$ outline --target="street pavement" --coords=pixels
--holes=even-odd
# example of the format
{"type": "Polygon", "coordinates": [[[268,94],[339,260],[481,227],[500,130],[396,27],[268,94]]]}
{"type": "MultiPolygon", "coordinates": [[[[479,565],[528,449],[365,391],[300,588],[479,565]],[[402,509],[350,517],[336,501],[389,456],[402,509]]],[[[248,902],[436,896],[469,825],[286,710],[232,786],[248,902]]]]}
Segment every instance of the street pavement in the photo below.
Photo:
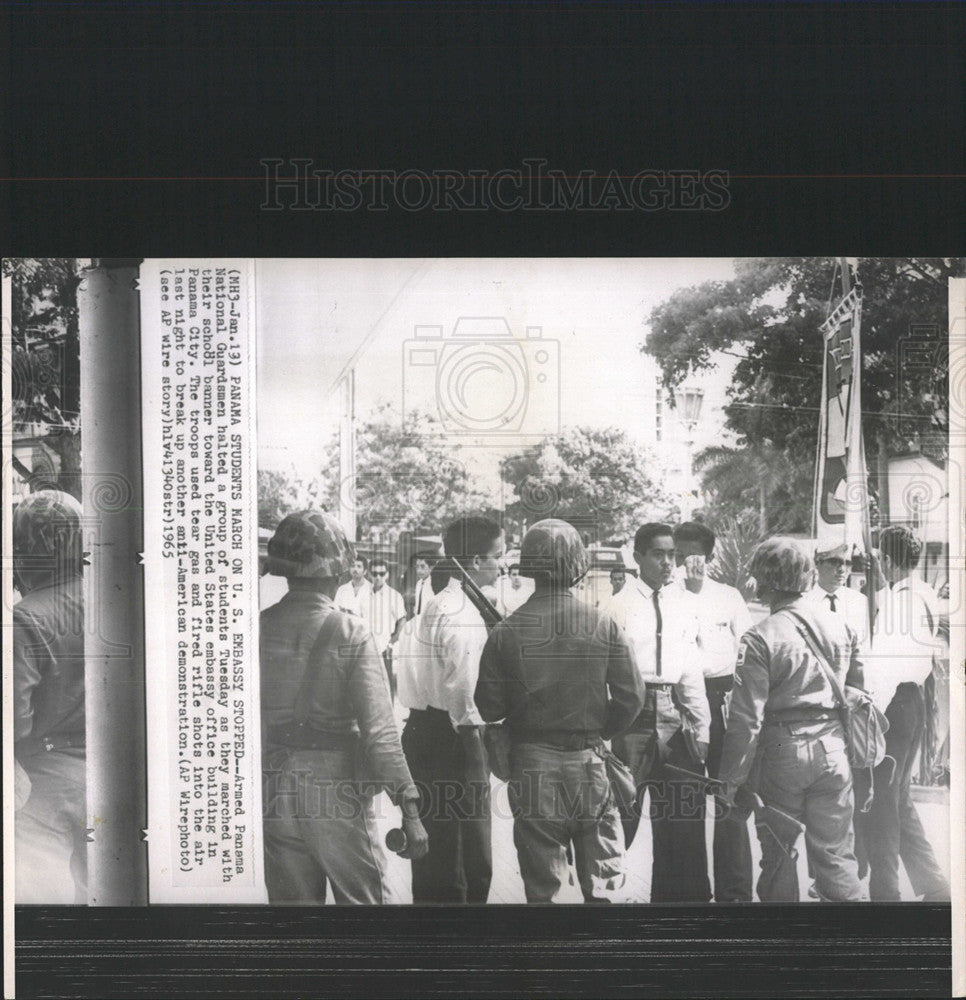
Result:
{"type": "MultiPolygon", "coordinates": [[[[493,876],[488,903],[526,903],[512,836],[512,820],[507,799],[506,784],[491,777],[493,876]]],[[[626,857],[626,882],[624,888],[614,895],[613,903],[649,903],[652,858],[650,824],[645,818],[626,857]]],[[[929,788],[918,795],[917,809],[940,865],[948,877],[950,866],[948,791],[929,788]]],[[[408,903],[412,902],[409,862],[387,851],[389,862],[389,879],[394,902],[408,903]]],[[[388,830],[399,825],[399,812],[383,794],[376,801],[377,821],[383,841],[388,830]]],[[[807,892],[810,884],[804,841],[799,839],[799,882],[802,902],[810,902],[807,892]]],[[[564,887],[557,901],[561,903],[582,903],[582,898],[574,875],[573,884],[564,887]]],[[[916,900],[904,871],[900,870],[900,888],[903,901],[916,900]]],[[[757,836],[751,824],[751,839],[754,868],[757,877],[760,854],[757,836]]],[[[707,822],[708,855],[710,860],[714,822],[709,815],[707,822]]]]}

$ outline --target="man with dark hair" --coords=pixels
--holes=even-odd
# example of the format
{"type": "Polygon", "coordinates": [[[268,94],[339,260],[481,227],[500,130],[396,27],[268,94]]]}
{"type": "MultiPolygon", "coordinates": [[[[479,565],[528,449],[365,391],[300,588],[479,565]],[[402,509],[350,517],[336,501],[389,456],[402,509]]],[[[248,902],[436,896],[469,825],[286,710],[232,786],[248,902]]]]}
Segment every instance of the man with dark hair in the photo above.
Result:
{"type": "Polygon", "coordinates": [[[869,857],[870,873],[869,891],[872,901],[896,901],[900,899],[898,877],[900,857],[916,894],[928,901],[948,901],[950,889],[926,837],[911,795],[911,772],[920,747],[925,721],[923,688],[941,648],[937,633],[939,621],[934,591],[915,573],[922,551],[922,541],[906,526],[889,526],[880,533],[881,572],[889,587],[880,592],[881,600],[868,671],[872,696],[891,724],[886,736],[886,759],[874,772],[874,795],[870,811],[859,819],[869,857]],[[889,758],[895,761],[894,776],[889,758]]]}
{"type": "Polygon", "coordinates": [[[483,721],[474,701],[481,654],[487,639],[487,627],[479,611],[463,590],[463,572],[480,588],[493,585],[499,577],[504,538],[499,524],[482,517],[466,516],[449,525],[444,536],[445,558],[432,570],[434,595],[411,625],[416,627],[406,641],[407,655],[399,670],[399,701],[410,710],[403,734],[403,748],[420,792],[421,811],[429,836],[429,853],[413,863],[412,886],[414,903],[455,902],[486,903],[492,874],[489,775],[483,740],[483,721]]]}
{"type": "MultiPolygon", "coordinates": [[[[674,538],[678,571],[678,587],[694,595],[699,618],[704,659],[704,681],[711,718],[707,766],[710,777],[718,776],[726,723],[726,698],[732,689],[739,641],[752,622],[745,602],[737,589],[712,579],[707,575],[706,567],[714,552],[715,534],[706,526],[696,522],[688,522],[675,527],[674,538]]],[[[752,858],[747,819],[730,810],[716,814],[713,845],[714,897],[717,902],[751,902],[753,888],[752,858]]]]}
{"type": "MultiPolygon", "coordinates": [[[[708,902],[711,897],[704,829],[705,801],[702,785],[663,780],[660,772],[665,763],[702,773],[708,747],[710,715],[704,686],[697,606],[693,595],[670,585],[675,563],[675,546],[671,526],[648,522],[635,533],[634,554],[641,577],[628,582],[606,608],[626,636],[645,685],[645,705],[628,730],[613,741],[614,751],[633,771],[638,787],[637,811],[639,815],[645,793],[649,794],[653,852],[651,902],[708,902]]],[[[637,821],[624,823],[628,847],[637,827],[637,821]]]]}
{"type": "Polygon", "coordinates": [[[406,618],[405,605],[401,593],[388,585],[389,566],[385,559],[378,557],[373,559],[370,565],[372,580],[367,613],[362,614],[369,623],[381,652],[384,656],[391,681],[393,677],[391,666],[391,645],[397,637],[399,628],[406,618]]]}
{"type": "Polygon", "coordinates": [[[339,587],[335,596],[335,605],[344,610],[349,611],[367,619],[371,586],[366,577],[369,563],[364,555],[356,554],[350,569],[350,580],[339,587]]]}

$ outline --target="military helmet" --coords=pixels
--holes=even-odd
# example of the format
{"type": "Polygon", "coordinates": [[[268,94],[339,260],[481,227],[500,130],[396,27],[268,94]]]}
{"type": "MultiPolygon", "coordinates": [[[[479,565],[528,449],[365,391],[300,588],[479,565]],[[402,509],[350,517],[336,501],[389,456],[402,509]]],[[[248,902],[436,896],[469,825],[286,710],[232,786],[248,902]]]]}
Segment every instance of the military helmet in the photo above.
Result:
{"type": "Polygon", "coordinates": [[[815,568],[812,558],[801,544],[793,538],[779,536],[767,539],[758,545],[753,555],[749,569],[750,574],[756,581],[759,587],[765,587],[778,591],[793,593],[803,593],[812,588],[815,577],[815,568]]]}
{"type": "Polygon", "coordinates": [[[556,584],[566,587],[573,586],[585,575],[589,567],[589,559],[586,549],[576,528],[563,520],[550,518],[539,521],[528,530],[522,541],[519,563],[521,576],[549,579],[556,584]]]}
{"type": "Polygon", "coordinates": [[[279,524],[267,547],[268,556],[267,573],[290,578],[317,578],[340,577],[350,570],[355,557],[353,549],[341,524],[332,516],[319,510],[303,510],[286,516],[279,524]]]}
{"type": "Polygon", "coordinates": [[[15,557],[76,556],[79,560],[81,556],[81,530],[82,508],[77,499],[68,493],[56,490],[43,490],[31,494],[18,504],[13,514],[12,525],[12,542],[15,557]]]}

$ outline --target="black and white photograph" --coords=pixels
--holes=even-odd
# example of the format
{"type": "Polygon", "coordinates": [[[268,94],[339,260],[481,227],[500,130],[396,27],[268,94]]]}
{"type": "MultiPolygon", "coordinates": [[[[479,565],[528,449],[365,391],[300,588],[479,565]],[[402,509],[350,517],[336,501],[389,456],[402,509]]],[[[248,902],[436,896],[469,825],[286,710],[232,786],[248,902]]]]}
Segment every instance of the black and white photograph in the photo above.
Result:
{"type": "Polygon", "coordinates": [[[4,997],[470,997],[945,996],[966,992],[966,786],[963,445],[966,350],[961,5],[699,0],[573,2],[77,3],[0,5],[6,113],[0,146],[2,389],[4,997]]]}
{"type": "Polygon", "coordinates": [[[579,904],[950,901],[950,626],[962,614],[949,533],[959,477],[949,429],[950,331],[965,288],[962,258],[830,258],[139,261],[24,259],[5,261],[12,325],[10,394],[15,885],[17,903],[579,904]],[[141,338],[143,473],[95,474],[119,454],[117,425],[97,430],[125,401],[84,358],[123,336],[141,338]],[[105,533],[132,508],[143,480],[144,566],[111,564],[105,533]],[[143,573],[144,644],[131,637],[110,591],[136,594],[143,573]]]}

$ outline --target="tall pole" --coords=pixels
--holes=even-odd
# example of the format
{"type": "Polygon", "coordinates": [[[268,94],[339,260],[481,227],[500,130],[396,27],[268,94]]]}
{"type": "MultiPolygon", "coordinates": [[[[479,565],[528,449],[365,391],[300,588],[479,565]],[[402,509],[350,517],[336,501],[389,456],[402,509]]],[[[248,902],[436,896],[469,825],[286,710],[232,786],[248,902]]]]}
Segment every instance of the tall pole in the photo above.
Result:
{"type": "Polygon", "coordinates": [[[340,521],[348,536],[354,543],[357,539],[357,521],[356,500],[357,494],[356,471],[355,406],[355,369],[351,366],[342,379],[340,387],[340,437],[339,460],[340,486],[339,491],[340,521]]]}
{"type": "Polygon", "coordinates": [[[90,551],[84,582],[87,776],[89,827],[88,861],[89,901],[92,905],[140,906],[147,902],[146,825],[145,687],[143,639],[144,593],[139,553],[143,550],[143,507],[141,478],[139,296],[136,285],[140,260],[96,259],[78,289],[81,381],[83,511],[91,530],[84,544],[90,551]]]}

